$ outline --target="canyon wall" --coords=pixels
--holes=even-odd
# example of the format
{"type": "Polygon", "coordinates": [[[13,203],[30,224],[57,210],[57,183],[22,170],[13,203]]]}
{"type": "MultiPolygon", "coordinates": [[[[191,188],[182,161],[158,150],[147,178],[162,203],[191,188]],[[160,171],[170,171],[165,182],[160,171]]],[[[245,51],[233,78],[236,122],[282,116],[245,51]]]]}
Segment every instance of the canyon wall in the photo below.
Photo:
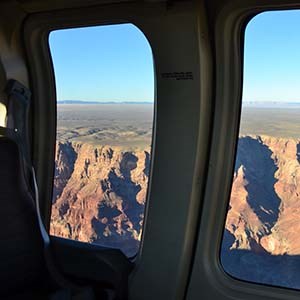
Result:
{"type": "MultiPolygon", "coordinates": [[[[288,139],[265,136],[241,136],[239,140],[232,189],[221,250],[221,262],[226,272],[232,276],[246,280],[289,287],[300,288],[299,270],[300,266],[300,186],[299,141],[295,139],[288,139]]],[[[51,234],[58,236],[120,249],[130,257],[137,253],[141,237],[150,165],[150,149],[127,151],[118,147],[98,146],[76,142],[59,142],[56,148],[56,158],[51,227],[51,234]]]]}
{"type": "Polygon", "coordinates": [[[56,152],[55,171],[51,225],[50,233],[53,235],[85,242],[94,243],[109,247],[119,248],[129,256],[135,255],[138,250],[139,243],[141,236],[150,164],[149,150],[125,151],[121,148],[104,146],[100,147],[90,144],[74,143],[64,142],[66,143],[57,143],[56,152]]]}
{"type": "Polygon", "coordinates": [[[271,284],[300,288],[299,272],[300,238],[299,234],[300,230],[300,180],[299,149],[299,141],[292,139],[277,138],[265,136],[244,136],[239,139],[232,190],[225,227],[221,259],[223,266],[229,274],[242,279],[271,284]]]}

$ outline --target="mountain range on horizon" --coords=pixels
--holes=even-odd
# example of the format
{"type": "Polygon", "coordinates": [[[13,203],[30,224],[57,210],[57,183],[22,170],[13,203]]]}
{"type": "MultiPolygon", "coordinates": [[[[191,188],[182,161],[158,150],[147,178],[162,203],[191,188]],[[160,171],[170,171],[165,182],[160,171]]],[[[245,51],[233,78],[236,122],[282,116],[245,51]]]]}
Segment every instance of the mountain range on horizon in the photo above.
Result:
{"type": "Polygon", "coordinates": [[[93,101],[75,100],[59,100],[58,99],[57,104],[88,104],[86,105],[95,104],[153,104],[153,102],[149,101],[93,101]]]}
{"type": "Polygon", "coordinates": [[[299,102],[295,101],[243,101],[243,105],[299,105],[300,107],[300,100],[299,102]]]}
{"type": "MultiPolygon", "coordinates": [[[[78,104],[92,105],[109,104],[152,104],[153,106],[154,101],[110,101],[99,101],[79,100],[59,100],[58,99],[57,104],[73,104],[71,105],[78,104]]],[[[293,101],[243,101],[243,106],[247,106],[270,107],[277,106],[279,107],[300,106],[300,100],[299,102],[293,101]]]]}

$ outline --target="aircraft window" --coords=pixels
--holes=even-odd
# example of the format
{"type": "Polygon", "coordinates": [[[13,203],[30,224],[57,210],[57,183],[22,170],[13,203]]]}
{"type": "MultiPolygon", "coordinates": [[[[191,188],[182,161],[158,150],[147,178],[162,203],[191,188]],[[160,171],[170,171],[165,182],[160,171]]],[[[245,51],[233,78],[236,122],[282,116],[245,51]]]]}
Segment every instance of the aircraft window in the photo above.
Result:
{"type": "Polygon", "coordinates": [[[300,72],[300,37],[299,33],[300,19],[300,10],[295,10],[266,12],[258,15],[251,20],[246,29],[245,37],[244,72],[244,79],[241,120],[232,188],[221,248],[221,262],[224,269],[229,275],[246,281],[296,289],[300,289],[300,146],[300,92],[299,88],[300,72]]]}
{"type": "Polygon", "coordinates": [[[57,133],[51,221],[50,232],[54,236],[121,249],[126,255],[131,257],[137,254],[142,234],[145,205],[147,194],[150,166],[154,105],[154,72],[151,48],[143,33],[132,24],[121,24],[57,30],[50,33],[49,41],[54,67],[57,92],[57,133]]]}

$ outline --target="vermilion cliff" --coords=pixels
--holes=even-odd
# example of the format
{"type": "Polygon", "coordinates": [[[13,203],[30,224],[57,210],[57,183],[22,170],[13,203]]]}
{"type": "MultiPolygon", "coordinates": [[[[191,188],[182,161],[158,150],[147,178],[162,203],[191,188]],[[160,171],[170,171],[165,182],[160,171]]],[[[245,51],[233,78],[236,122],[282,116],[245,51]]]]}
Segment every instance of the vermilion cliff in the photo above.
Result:
{"type": "Polygon", "coordinates": [[[141,235],[146,197],[150,159],[149,150],[126,151],[117,147],[99,147],[88,144],[66,143],[57,143],[52,215],[51,220],[51,234],[80,241],[97,243],[105,246],[121,248],[127,255],[134,255],[137,251],[141,235]]]}
{"type": "Polygon", "coordinates": [[[300,175],[300,167],[298,159],[298,142],[293,140],[265,137],[248,137],[240,137],[238,148],[238,154],[235,168],[235,172],[229,210],[226,225],[227,230],[234,236],[235,240],[231,247],[233,249],[241,249],[257,251],[266,251],[272,254],[286,254],[295,255],[300,254],[300,175]]]}
{"type": "Polygon", "coordinates": [[[299,271],[296,271],[299,266],[300,242],[300,169],[298,153],[299,141],[292,139],[287,139],[262,136],[246,136],[239,139],[237,156],[231,197],[226,221],[221,260],[226,271],[237,277],[258,282],[294,287],[300,288],[299,271]]]}
{"type": "MultiPolygon", "coordinates": [[[[263,136],[241,136],[239,140],[232,190],[224,232],[221,255],[221,262],[225,270],[231,275],[243,279],[263,283],[300,288],[299,272],[300,268],[300,188],[299,141],[294,139],[287,139],[263,136]]],[[[51,234],[82,241],[96,243],[107,246],[120,248],[128,255],[135,255],[141,236],[150,162],[150,149],[144,150],[126,151],[122,148],[97,146],[75,142],[71,143],[57,143],[53,204],[51,227],[51,234]]]]}

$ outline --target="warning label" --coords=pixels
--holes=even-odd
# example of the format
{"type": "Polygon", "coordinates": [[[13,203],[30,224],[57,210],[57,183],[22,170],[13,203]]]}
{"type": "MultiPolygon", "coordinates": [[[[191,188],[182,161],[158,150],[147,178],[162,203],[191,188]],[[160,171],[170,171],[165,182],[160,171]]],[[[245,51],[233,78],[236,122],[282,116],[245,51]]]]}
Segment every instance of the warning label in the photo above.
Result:
{"type": "Polygon", "coordinates": [[[193,73],[191,72],[169,72],[167,73],[161,73],[162,78],[164,79],[168,79],[183,80],[193,80],[193,73]]]}

